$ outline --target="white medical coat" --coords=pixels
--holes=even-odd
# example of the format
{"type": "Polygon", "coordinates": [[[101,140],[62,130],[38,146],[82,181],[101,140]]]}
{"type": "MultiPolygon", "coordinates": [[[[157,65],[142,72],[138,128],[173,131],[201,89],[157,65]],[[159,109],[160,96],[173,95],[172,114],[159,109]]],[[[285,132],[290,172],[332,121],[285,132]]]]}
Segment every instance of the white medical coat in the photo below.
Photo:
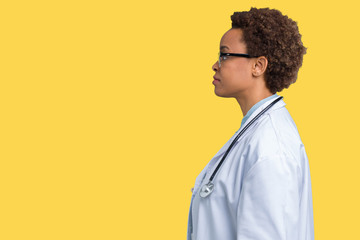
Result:
{"type": "Polygon", "coordinates": [[[285,107],[285,102],[280,100],[268,110],[246,130],[231,150],[213,180],[215,190],[207,197],[202,199],[199,195],[200,188],[209,181],[211,175],[224,154],[235,137],[257,114],[275,99],[270,99],[255,110],[241,127],[210,161],[196,179],[190,205],[187,239],[192,240],[313,240],[314,236],[312,194],[309,164],[305,150],[294,121],[285,107]]]}

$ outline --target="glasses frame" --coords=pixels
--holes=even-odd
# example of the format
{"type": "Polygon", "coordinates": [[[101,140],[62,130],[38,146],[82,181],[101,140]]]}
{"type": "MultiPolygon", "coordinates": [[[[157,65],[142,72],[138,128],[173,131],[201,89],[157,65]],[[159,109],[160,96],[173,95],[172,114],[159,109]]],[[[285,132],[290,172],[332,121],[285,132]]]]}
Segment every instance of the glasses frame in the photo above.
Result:
{"type": "Polygon", "coordinates": [[[226,56],[244,57],[247,58],[256,58],[260,56],[254,56],[246,54],[236,53],[229,53],[219,52],[219,56],[218,63],[220,69],[221,65],[221,57],[226,56]]]}

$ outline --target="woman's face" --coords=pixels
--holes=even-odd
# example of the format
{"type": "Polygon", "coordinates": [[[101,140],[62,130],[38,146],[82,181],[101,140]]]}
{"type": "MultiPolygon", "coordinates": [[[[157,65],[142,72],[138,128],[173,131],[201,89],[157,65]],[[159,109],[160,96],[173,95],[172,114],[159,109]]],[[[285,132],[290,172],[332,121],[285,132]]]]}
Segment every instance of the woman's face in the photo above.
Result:
{"type": "MultiPolygon", "coordinates": [[[[255,63],[253,58],[247,58],[231,56],[227,56],[225,60],[221,61],[221,68],[218,64],[218,60],[212,67],[215,72],[214,78],[220,80],[214,82],[215,90],[215,95],[222,97],[238,97],[246,93],[247,89],[249,91],[253,85],[252,71],[252,67],[255,63]]],[[[231,29],[225,33],[221,39],[220,46],[220,51],[226,53],[247,53],[246,47],[245,43],[241,41],[242,39],[242,34],[243,34],[241,29],[231,29]]]]}

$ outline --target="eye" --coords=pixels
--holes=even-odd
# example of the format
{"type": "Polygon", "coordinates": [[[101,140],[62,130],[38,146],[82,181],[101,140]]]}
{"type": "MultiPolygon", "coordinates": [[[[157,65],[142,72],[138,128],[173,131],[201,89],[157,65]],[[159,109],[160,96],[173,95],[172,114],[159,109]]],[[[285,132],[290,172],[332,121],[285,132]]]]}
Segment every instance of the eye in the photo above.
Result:
{"type": "Polygon", "coordinates": [[[220,62],[228,59],[230,57],[224,54],[226,53],[220,52],[219,53],[220,59],[219,57],[220,62]]]}
{"type": "Polygon", "coordinates": [[[224,55],[222,56],[221,57],[222,62],[223,61],[228,59],[228,56],[224,55]]]}

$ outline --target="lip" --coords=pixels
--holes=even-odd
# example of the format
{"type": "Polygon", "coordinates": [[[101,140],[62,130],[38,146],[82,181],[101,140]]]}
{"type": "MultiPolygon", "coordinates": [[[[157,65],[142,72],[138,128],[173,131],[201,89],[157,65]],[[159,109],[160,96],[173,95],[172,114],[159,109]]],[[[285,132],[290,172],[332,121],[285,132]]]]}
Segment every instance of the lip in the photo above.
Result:
{"type": "Polygon", "coordinates": [[[220,82],[220,80],[214,77],[213,76],[214,79],[212,83],[215,84],[219,82],[220,82]]]}

